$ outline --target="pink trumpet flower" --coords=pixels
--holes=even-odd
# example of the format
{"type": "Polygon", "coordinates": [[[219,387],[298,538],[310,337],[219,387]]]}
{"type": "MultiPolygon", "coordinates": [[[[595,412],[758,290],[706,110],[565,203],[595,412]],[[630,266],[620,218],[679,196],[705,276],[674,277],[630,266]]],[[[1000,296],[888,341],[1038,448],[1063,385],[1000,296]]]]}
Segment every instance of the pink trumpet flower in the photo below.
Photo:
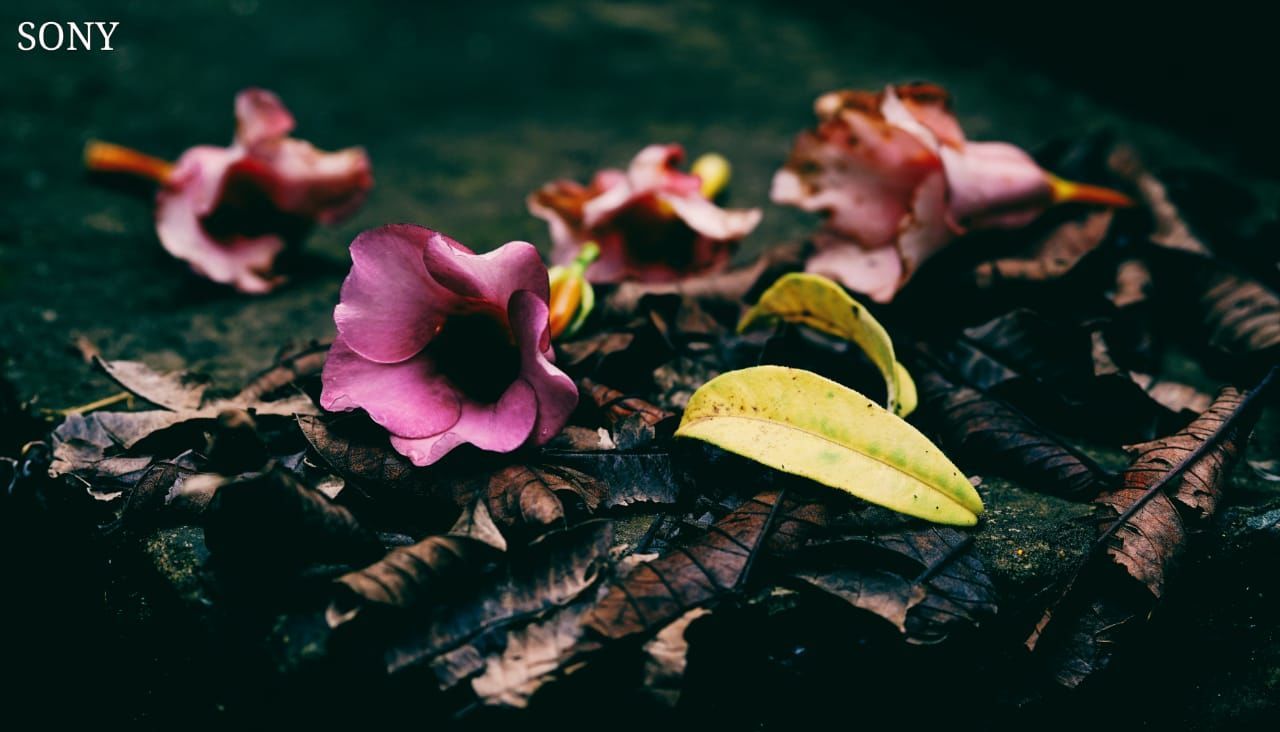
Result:
{"type": "Polygon", "coordinates": [[[807,263],[808,270],[834,279],[881,302],[889,302],[925,260],[968,229],[1024,227],[1054,203],[1070,201],[1116,206],[1133,204],[1125,195],[1107,189],[1064,181],[1041,169],[1025,151],[1008,143],[967,141],[950,109],[948,93],[934,84],[888,86],[883,92],[842,91],[825,94],[815,104],[819,126],[798,136],[788,162],[774,176],[770,198],[775,202],[828,214],[825,229],[813,238],[818,250],[807,263]]]}
{"type": "Polygon", "coordinates": [[[390,225],[361,233],[351,245],[352,268],[344,283],[334,317],[338,333],[323,369],[321,405],[332,412],[361,408],[390,433],[392,446],[418,466],[431,465],[465,442],[493,452],[509,452],[523,446],[544,444],[562,430],[578,399],[575,383],[554,365],[548,319],[549,280],[547,270],[532,244],[514,241],[481,256],[448,237],[417,225],[390,225]]]}
{"type": "Polygon", "coordinates": [[[259,89],[246,89],[235,97],[237,131],[229,148],[203,145],[190,148],[173,164],[107,143],[91,142],[86,149],[86,164],[91,170],[137,174],[155,179],[161,186],[157,196],[156,227],[160,242],[172,255],[187,262],[197,274],[248,293],[266,293],[284,280],[272,270],[276,259],[288,242],[301,238],[315,222],[333,225],[358,210],[373,182],[368,158],[362,148],[350,148],[333,153],[321,151],[305,141],[289,137],[295,120],[274,93],[259,89]]]}
{"type": "Polygon", "coordinates": [[[677,170],[685,155],[681,146],[673,145],[649,145],[634,157],[627,170],[608,169],[597,172],[589,187],[570,180],[552,181],[528,197],[529,212],[549,222],[553,242],[552,261],[568,266],[588,240],[599,244],[600,256],[587,270],[587,279],[600,284],[632,280],[655,282],[673,281],[723,268],[727,264],[738,241],[757,227],[763,213],[758,209],[722,209],[711,200],[724,181],[705,181],[698,175],[677,170]]]}

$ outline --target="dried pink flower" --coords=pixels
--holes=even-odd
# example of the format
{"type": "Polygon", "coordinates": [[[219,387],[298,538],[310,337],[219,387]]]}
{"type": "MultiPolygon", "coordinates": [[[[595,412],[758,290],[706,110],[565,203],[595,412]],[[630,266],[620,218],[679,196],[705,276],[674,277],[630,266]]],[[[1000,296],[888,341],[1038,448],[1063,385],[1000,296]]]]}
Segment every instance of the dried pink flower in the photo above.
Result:
{"type": "Polygon", "coordinates": [[[577,403],[577,388],[571,379],[553,365],[554,354],[548,330],[548,272],[533,245],[514,241],[481,256],[440,233],[412,225],[390,225],[362,233],[351,245],[352,265],[334,314],[337,334],[324,368],[321,406],[334,412],[361,408],[390,432],[393,447],[417,465],[431,465],[464,442],[494,452],[509,452],[522,446],[544,444],[561,430],[577,403]]]}
{"type": "Polygon", "coordinates": [[[673,281],[725,267],[737,242],[757,226],[762,216],[760,209],[723,209],[707,198],[700,176],[679,171],[676,166],[684,159],[684,150],[678,145],[650,145],[637,154],[626,171],[613,169],[599,170],[589,187],[570,180],[553,181],[528,197],[529,212],[548,221],[554,245],[551,259],[558,264],[569,264],[586,241],[597,241],[601,254],[586,272],[591,282],[648,281],[673,281]]]}
{"type": "Polygon", "coordinates": [[[825,94],[815,103],[819,126],[798,136],[787,164],[774,177],[771,194],[773,201],[828,214],[825,230],[813,238],[819,250],[810,259],[806,269],[832,278],[883,303],[892,299],[923,261],[968,229],[1013,228],[1028,224],[1053,203],[1069,200],[1127,206],[1126,197],[1106,189],[1067,183],[1042,170],[1026,152],[1008,143],[967,141],[950,109],[948,93],[933,84],[887,86],[883,92],[843,91],[825,94]]]}

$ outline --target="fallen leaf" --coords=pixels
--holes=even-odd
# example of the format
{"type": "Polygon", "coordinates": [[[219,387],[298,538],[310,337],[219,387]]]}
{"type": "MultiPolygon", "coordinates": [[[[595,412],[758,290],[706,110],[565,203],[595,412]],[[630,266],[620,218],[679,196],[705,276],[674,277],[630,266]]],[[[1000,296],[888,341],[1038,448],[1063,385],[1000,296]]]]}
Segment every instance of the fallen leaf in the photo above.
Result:
{"type": "Polygon", "coordinates": [[[108,360],[96,355],[93,360],[105,373],[127,390],[139,397],[158,406],[174,411],[191,411],[199,409],[204,399],[204,393],[209,385],[209,378],[189,371],[171,372],[158,372],[141,362],[120,360],[108,360]]]}
{"type": "Polygon", "coordinates": [[[692,398],[675,436],[702,440],[780,471],[799,475],[900,512],[941,523],[974,525],[983,503],[963,473],[937,447],[911,425],[852,390],[808,371],[772,366],[762,366],[727,373],[707,383],[692,398]]]}
{"type": "Polygon", "coordinates": [[[707,608],[695,608],[688,611],[659,631],[641,647],[645,657],[643,673],[643,689],[645,694],[665,707],[674,708],[678,702],[682,691],[681,687],[687,664],[689,644],[686,638],[686,632],[692,623],[712,613],[707,608]]]}
{"type": "Polygon", "coordinates": [[[360,564],[371,561],[382,555],[385,549],[375,534],[362,526],[350,511],[303,484],[283,469],[274,469],[264,474],[231,482],[218,488],[204,516],[205,540],[214,559],[220,566],[240,575],[250,574],[271,577],[319,562],[360,564]]]}
{"type": "Polygon", "coordinates": [[[255,376],[231,401],[239,403],[253,403],[261,400],[306,377],[318,375],[322,369],[331,343],[313,343],[303,349],[280,358],[276,364],[255,376]]]}
{"type": "Polygon", "coordinates": [[[746,579],[754,558],[764,547],[775,553],[795,550],[814,528],[825,522],[825,513],[821,506],[812,502],[782,497],[776,489],[759,494],[709,527],[703,538],[657,559],[642,563],[615,583],[583,621],[597,636],[614,641],[630,636],[649,633],[661,628],[690,610],[738,591],[746,579]]]}
{"type": "Polygon", "coordinates": [[[335,594],[326,612],[326,620],[331,628],[337,628],[353,621],[370,609],[408,611],[422,604],[438,600],[468,576],[494,558],[493,547],[471,537],[444,535],[428,537],[411,546],[395,548],[375,563],[336,579],[335,594]]]}
{"type": "Polygon", "coordinates": [[[601,509],[640,504],[673,504],[679,498],[682,480],[673,467],[670,453],[657,451],[628,452],[606,451],[577,451],[543,450],[541,462],[575,470],[595,480],[606,492],[597,505],[601,509]]]}
{"type": "Polygon", "coordinates": [[[919,418],[939,435],[941,444],[969,470],[976,473],[1000,475],[1020,482],[1025,487],[1071,498],[1088,498],[1113,482],[1115,476],[1078,450],[1045,432],[1025,416],[1003,403],[966,386],[956,386],[935,370],[921,369],[919,383],[923,396],[919,418]]]}
{"type": "Polygon", "coordinates": [[[941,643],[957,630],[974,628],[995,615],[997,596],[995,586],[972,547],[972,536],[947,527],[930,527],[924,529],[842,541],[811,547],[796,559],[801,568],[791,571],[794,577],[886,619],[900,630],[908,642],[919,644],[941,643]]]}
{"type": "Polygon", "coordinates": [[[854,342],[879,369],[886,383],[888,409],[901,416],[909,414],[915,407],[915,403],[906,401],[903,397],[914,396],[914,386],[903,388],[903,382],[910,379],[906,370],[896,361],[892,341],[883,327],[866,308],[855,300],[840,286],[825,276],[802,273],[794,273],[783,276],[768,289],[740,321],[737,331],[742,332],[759,325],[782,321],[802,324],[827,334],[854,342]]]}
{"type": "Polygon", "coordinates": [[[1122,636],[1139,628],[1157,601],[1164,595],[1167,581],[1186,546],[1189,526],[1203,526],[1218,507],[1230,466],[1242,451],[1262,396],[1273,382],[1275,369],[1245,396],[1231,387],[1222,390],[1209,409],[1176,434],[1134,447],[1135,459],[1122,476],[1122,486],[1095,501],[1106,510],[1100,518],[1100,530],[1093,552],[1066,586],[1059,600],[1046,610],[1025,645],[1045,659],[1057,683],[1075,688],[1093,673],[1107,667],[1122,636]]]}
{"type": "Polygon", "coordinates": [[[1062,221],[1035,242],[1027,256],[1005,257],[981,263],[974,270],[975,281],[979,287],[990,288],[1006,282],[1028,282],[1039,283],[1058,279],[1070,272],[1087,255],[1098,247],[1107,237],[1114,215],[1112,208],[1087,212],[1083,215],[1062,221]]]}

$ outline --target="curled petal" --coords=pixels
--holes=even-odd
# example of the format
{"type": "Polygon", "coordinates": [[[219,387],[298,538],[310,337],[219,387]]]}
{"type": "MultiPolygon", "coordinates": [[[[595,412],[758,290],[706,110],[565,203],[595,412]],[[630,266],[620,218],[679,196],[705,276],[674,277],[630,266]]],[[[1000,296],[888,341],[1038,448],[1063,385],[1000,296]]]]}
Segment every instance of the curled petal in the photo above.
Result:
{"type": "Polygon", "coordinates": [[[534,246],[526,242],[510,242],[483,255],[476,255],[464,246],[439,233],[431,232],[424,253],[425,266],[433,279],[445,288],[462,297],[482,301],[499,310],[504,309],[514,293],[520,290],[527,290],[534,293],[545,302],[549,297],[549,282],[545,266],[534,246]]]}
{"type": "Polygon", "coordinates": [[[513,295],[510,302],[509,316],[521,357],[521,378],[532,386],[537,396],[537,416],[530,438],[532,444],[543,444],[559,433],[567,422],[578,401],[577,387],[571,379],[551,363],[554,357],[548,326],[548,305],[529,291],[519,291],[513,295]]]}
{"type": "Polygon", "coordinates": [[[424,257],[428,241],[437,234],[426,228],[412,225],[389,225],[361,233],[351,245],[352,267],[342,287],[340,304],[335,308],[334,317],[339,335],[353,351],[370,360],[381,363],[393,363],[405,360],[422,350],[443,324],[457,297],[436,283],[428,273],[424,257]]]}
{"type": "Polygon", "coordinates": [[[395,435],[410,438],[422,438],[440,434],[454,427],[462,415],[462,403],[456,390],[442,377],[435,373],[431,360],[424,353],[394,364],[377,363],[360,356],[339,334],[329,352],[322,375],[321,407],[331,411],[346,411],[357,408],[363,408],[373,420],[395,435]]]}
{"type": "Polygon", "coordinates": [[[878,302],[889,302],[897,292],[903,279],[903,262],[896,249],[892,247],[883,247],[867,250],[855,243],[828,235],[815,236],[818,251],[806,262],[806,271],[834,279],[851,290],[865,294],[878,302]]]}
{"type": "Polygon", "coordinates": [[[165,249],[175,257],[188,263],[195,272],[215,282],[231,285],[246,293],[264,293],[274,288],[283,279],[271,274],[273,262],[285,244],[281,237],[269,234],[234,238],[223,241],[214,239],[200,223],[215,203],[223,172],[230,163],[231,154],[217,148],[194,148],[180,159],[169,182],[157,193],[156,226],[157,235],[165,249]]]}
{"type": "Polygon", "coordinates": [[[662,191],[678,195],[692,195],[700,192],[701,180],[696,176],[678,171],[677,166],[683,162],[685,155],[683,148],[675,144],[647,146],[634,157],[628,168],[627,177],[632,187],[639,193],[662,191]]]}
{"type": "Polygon", "coordinates": [[[415,439],[392,433],[391,443],[396,450],[410,459],[415,465],[424,466],[435,463],[456,447],[469,443],[481,449],[497,452],[509,452],[519,447],[529,439],[538,416],[538,399],[532,386],[522,379],[517,379],[493,405],[483,405],[467,400],[462,401],[461,415],[448,430],[432,436],[415,439]]]}
{"type": "Polygon", "coordinates": [[[658,198],[671,207],[675,212],[689,227],[703,236],[713,239],[729,241],[743,238],[759,224],[763,215],[761,209],[723,209],[700,195],[688,195],[676,196],[663,194],[658,198]]]}
{"type": "Polygon", "coordinates": [[[235,100],[235,112],[237,121],[236,142],[247,147],[282,138],[292,131],[295,125],[294,118],[276,95],[269,91],[250,87],[238,93],[235,100]]]}
{"type": "Polygon", "coordinates": [[[583,206],[592,194],[588,189],[575,181],[559,180],[547,184],[527,197],[527,206],[530,213],[548,223],[553,242],[552,261],[558,264],[568,264],[577,255],[578,249],[589,237],[583,229],[583,206]]]}
{"type": "Polygon", "coordinates": [[[1025,225],[1038,216],[1050,201],[1050,186],[1045,173],[1026,152],[1012,144],[994,143],[969,143],[960,151],[947,149],[942,152],[950,194],[952,214],[959,222],[972,225],[1014,227],[1025,225]]]}
{"type": "Polygon", "coordinates": [[[902,285],[913,274],[923,262],[950,242],[958,232],[953,226],[948,209],[946,177],[940,172],[936,172],[925,179],[914,192],[911,211],[903,223],[896,246],[903,263],[902,285]]]}
{"type": "Polygon", "coordinates": [[[239,173],[253,177],[277,208],[283,212],[316,220],[324,224],[338,223],[356,211],[363,203],[373,183],[370,163],[363,149],[351,148],[335,152],[325,152],[302,140],[284,139],[244,161],[249,164],[241,170],[234,169],[228,173],[239,173]]]}

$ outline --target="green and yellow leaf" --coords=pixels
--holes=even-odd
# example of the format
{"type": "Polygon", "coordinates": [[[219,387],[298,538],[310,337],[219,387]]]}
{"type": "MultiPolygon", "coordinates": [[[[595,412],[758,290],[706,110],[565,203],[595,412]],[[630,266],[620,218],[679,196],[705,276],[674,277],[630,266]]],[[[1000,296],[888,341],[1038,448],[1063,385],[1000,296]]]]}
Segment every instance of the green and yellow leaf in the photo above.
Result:
{"type": "Polygon", "coordinates": [[[898,512],[944,524],[974,525],[983,509],[981,499],[963,473],[929,439],[899,417],[855,391],[809,371],[777,366],[761,366],[726,373],[706,383],[693,394],[675,436],[701,440],[783,472],[802,476],[898,512]]]}
{"type": "Polygon", "coordinates": [[[868,311],[835,282],[823,276],[805,273],[791,273],[779,278],[744,316],[739,325],[739,333],[761,324],[775,323],[779,320],[801,324],[830,335],[850,341],[859,347],[879,370],[885,379],[888,409],[901,416],[909,415],[916,407],[915,386],[905,368],[896,360],[892,342],[886,330],[868,311]]]}

